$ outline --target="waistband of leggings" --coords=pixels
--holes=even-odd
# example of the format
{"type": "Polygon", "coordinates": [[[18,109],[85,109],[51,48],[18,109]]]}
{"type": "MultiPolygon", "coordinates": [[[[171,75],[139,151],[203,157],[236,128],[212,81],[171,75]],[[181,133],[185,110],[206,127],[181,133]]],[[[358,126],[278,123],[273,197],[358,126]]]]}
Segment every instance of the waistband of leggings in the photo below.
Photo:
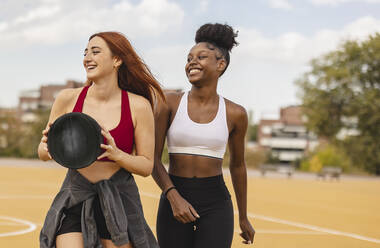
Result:
{"type": "Polygon", "coordinates": [[[189,178],[176,176],[169,174],[170,177],[173,183],[176,187],[183,188],[202,188],[209,187],[207,188],[220,186],[225,184],[224,179],[222,174],[220,175],[209,177],[204,177],[200,178],[196,177],[189,178]]]}

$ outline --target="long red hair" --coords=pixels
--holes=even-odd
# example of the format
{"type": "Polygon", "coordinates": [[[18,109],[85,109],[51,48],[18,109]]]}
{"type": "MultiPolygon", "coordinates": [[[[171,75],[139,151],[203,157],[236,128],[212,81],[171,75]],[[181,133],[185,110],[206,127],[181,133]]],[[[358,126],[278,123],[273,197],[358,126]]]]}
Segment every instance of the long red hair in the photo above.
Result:
{"type": "Polygon", "coordinates": [[[99,32],[90,36],[89,40],[97,36],[105,40],[113,55],[121,59],[122,63],[118,70],[118,86],[122,89],[144,97],[149,100],[153,108],[157,99],[157,93],[165,102],[165,97],[160,85],[153,75],[148,67],[144,62],[137,54],[128,40],[122,33],[116,32],[99,32]]]}

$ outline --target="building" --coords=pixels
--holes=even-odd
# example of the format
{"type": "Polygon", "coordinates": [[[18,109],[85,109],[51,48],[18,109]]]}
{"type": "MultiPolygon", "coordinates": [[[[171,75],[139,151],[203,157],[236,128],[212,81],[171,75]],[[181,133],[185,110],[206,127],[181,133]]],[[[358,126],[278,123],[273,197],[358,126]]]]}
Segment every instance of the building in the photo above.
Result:
{"type": "Polygon", "coordinates": [[[66,84],[60,85],[54,85],[56,84],[42,86],[38,89],[34,90],[27,90],[20,93],[19,100],[18,108],[20,115],[22,122],[29,122],[34,121],[36,117],[34,111],[41,109],[50,109],[57,95],[62,89],[71,88],[75,88],[82,87],[83,83],[72,80],[67,80],[66,84]]]}
{"type": "Polygon", "coordinates": [[[258,142],[259,146],[268,150],[271,152],[272,156],[278,158],[281,163],[288,163],[294,161],[302,157],[305,151],[314,149],[319,144],[316,136],[309,132],[307,130],[304,124],[304,120],[300,106],[288,106],[290,107],[281,108],[280,113],[280,119],[261,119],[258,126],[258,142]]]}

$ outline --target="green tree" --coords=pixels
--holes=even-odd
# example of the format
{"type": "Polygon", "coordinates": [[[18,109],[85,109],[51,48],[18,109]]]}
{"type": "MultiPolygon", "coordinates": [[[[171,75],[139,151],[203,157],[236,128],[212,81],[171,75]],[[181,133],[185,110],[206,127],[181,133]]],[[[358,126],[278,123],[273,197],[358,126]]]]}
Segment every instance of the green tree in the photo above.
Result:
{"type": "Polygon", "coordinates": [[[42,130],[46,127],[49,117],[50,109],[45,110],[37,110],[33,112],[36,116],[36,120],[32,122],[23,124],[23,136],[20,138],[22,142],[20,142],[19,147],[22,157],[33,158],[38,158],[38,146],[40,142],[42,135],[42,130]]]}
{"type": "Polygon", "coordinates": [[[248,134],[248,140],[251,141],[257,141],[257,139],[258,125],[256,124],[250,124],[248,127],[247,136],[248,134]]]}
{"type": "Polygon", "coordinates": [[[307,117],[307,127],[316,134],[344,148],[356,166],[364,168],[370,172],[380,174],[380,49],[380,34],[376,33],[363,42],[353,41],[345,41],[338,49],[311,61],[311,69],[295,82],[300,87],[299,96],[302,101],[304,113],[307,117]],[[343,141],[337,140],[337,134],[344,129],[351,129],[355,128],[359,133],[355,136],[348,136],[343,141]]]}
{"type": "Polygon", "coordinates": [[[351,165],[351,161],[346,154],[346,153],[339,148],[333,145],[329,144],[321,144],[309,157],[308,159],[301,162],[301,169],[308,171],[317,172],[321,170],[325,166],[341,167],[346,173],[350,169],[351,165]]]}
{"type": "Polygon", "coordinates": [[[5,138],[6,142],[6,146],[0,149],[0,156],[17,157],[36,158],[38,154],[37,153],[37,149],[41,139],[42,135],[42,131],[45,127],[47,123],[49,115],[50,110],[36,110],[34,113],[37,117],[35,121],[26,123],[24,123],[13,113],[8,113],[0,118],[0,136],[5,138]]]}
{"type": "Polygon", "coordinates": [[[19,148],[20,146],[21,140],[20,142],[20,137],[22,137],[22,124],[15,114],[10,112],[9,112],[0,117],[0,135],[5,142],[4,147],[0,148],[0,156],[3,156],[10,157],[8,156],[17,157],[21,156],[21,152],[19,148]]]}

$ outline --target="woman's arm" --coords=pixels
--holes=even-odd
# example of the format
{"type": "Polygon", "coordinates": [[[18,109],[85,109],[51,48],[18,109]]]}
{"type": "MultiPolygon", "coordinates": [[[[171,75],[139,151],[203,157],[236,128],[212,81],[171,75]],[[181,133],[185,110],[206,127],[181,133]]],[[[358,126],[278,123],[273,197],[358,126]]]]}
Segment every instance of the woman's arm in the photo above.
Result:
{"type": "Polygon", "coordinates": [[[170,114],[169,106],[164,102],[158,102],[157,107],[154,114],[155,122],[155,143],[154,162],[154,166],[152,175],[154,179],[163,192],[166,192],[166,190],[174,186],[161,160],[163,150],[165,142],[165,138],[168,130],[170,114]]]}
{"type": "Polygon", "coordinates": [[[38,155],[41,160],[46,161],[52,159],[48,151],[47,145],[48,135],[49,130],[52,123],[60,116],[66,113],[67,111],[67,107],[72,105],[70,105],[70,104],[72,100],[75,93],[75,89],[64,89],[58,94],[54,102],[50,113],[49,120],[47,124],[45,129],[42,132],[42,136],[41,141],[38,147],[38,155]]]}
{"type": "Polygon", "coordinates": [[[245,136],[247,128],[248,122],[247,114],[244,108],[238,105],[234,104],[233,109],[231,113],[234,125],[229,137],[230,163],[230,169],[232,180],[237,202],[239,213],[239,217],[240,227],[242,231],[241,236],[245,239],[245,243],[252,243],[254,236],[255,232],[248,220],[247,213],[247,178],[246,167],[244,158],[245,140],[245,136]]]}
{"type": "MultiPolygon", "coordinates": [[[[170,108],[167,103],[163,102],[159,102],[156,109],[155,114],[155,136],[156,138],[154,167],[152,175],[154,179],[163,192],[167,192],[167,190],[174,186],[165,168],[162,163],[161,159],[166,136],[169,126],[170,112],[170,108]]],[[[173,212],[173,216],[179,221],[183,223],[187,223],[195,221],[197,219],[195,217],[199,218],[198,214],[191,204],[186,201],[178,192],[175,188],[166,193],[166,196],[170,203],[173,212]]],[[[169,103],[171,101],[171,97],[167,95],[167,102],[169,103]]]]}
{"type": "Polygon", "coordinates": [[[136,174],[146,177],[152,173],[154,157],[154,144],[155,140],[154,135],[154,119],[152,110],[149,101],[143,97],[135,95],[130,97],[132,103],[133,101],[133,107],[131,103],[131,110],[135,120],[134,127],[134,136],[136,152],[136,155],[132,155],[122,151],[117,147],[113,138],[108,131],[102,128],[102,134],[107,139],[108,145],[101,144],[101,148],[106,150],[103,154],[98,157],[99,160],[104,157],[108,157],[111,160],[115,161],[116,163],[130,172],[136,174]]]}

